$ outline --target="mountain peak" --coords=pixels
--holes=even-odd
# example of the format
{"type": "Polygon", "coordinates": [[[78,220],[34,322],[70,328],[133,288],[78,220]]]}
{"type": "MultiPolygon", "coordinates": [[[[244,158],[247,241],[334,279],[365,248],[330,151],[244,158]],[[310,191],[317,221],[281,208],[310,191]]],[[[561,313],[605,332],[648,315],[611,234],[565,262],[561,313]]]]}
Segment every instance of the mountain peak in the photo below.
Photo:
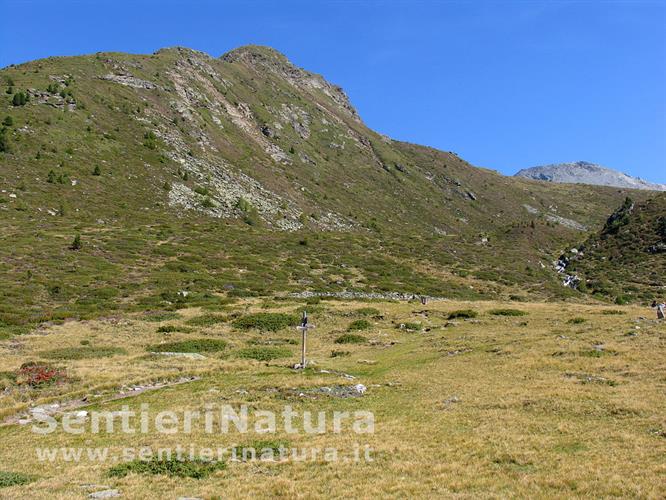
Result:
{"type": "Polygon", "coordinates": [[[270,62],[283,64],[289,66],[294,66],[287,58],[284,54],[269,46],[257,45],[250,44],[233,49],[224,54],[219,58],[227,62],[238,62],[265,63],[270,62]]]}
{"type": "Polygon", "coordinates": [[[554,164],[532,167],[518,171],[515,176],[544,181],[559,183],[568,183],[585,184],[657,191],[666,191],[666,185],[651,183],[643,180],[600,165],[585,161],[578,161],[574,162],[554,164]]]}

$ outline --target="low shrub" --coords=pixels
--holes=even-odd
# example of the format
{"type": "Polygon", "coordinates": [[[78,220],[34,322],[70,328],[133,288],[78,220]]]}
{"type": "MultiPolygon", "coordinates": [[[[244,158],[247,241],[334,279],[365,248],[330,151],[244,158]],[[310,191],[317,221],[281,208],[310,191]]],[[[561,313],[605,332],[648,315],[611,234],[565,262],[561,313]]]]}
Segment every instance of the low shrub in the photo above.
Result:
{"type": "Polygon", "coordinates": [[[171,342],[153,345],[147,347],[148,352],[171,352],[190,353],[213,352],[218,352],[224,350],[227,346],[227,342],[220,339],[213,339],[202,338],[190,340],[171,342]]]}
{"type": "Polygon", "coordinates": [[[366,338],[361,335],[349,333],[342,335],[335,339],[334,343],[341,344],[361,344],[366,342],[366,338]]]}
{"type": "Polygon", "coordinates": [[[88,345],[85,345],[80,347],[74,347],[60,348],[47,351],[43,351],[39,353],[40,357],[48,359],[70,360],[91,359],[95,359],[115,356],[116,355],[128,354],[124,349],[116,347],[96,347],[88,345]]]}
{"type": "Polygon", "coordinates": [[[422,330],[422,326],[420,323],[408,322],[400,325],[399,326],[406,330],[411,331],[418,331],[422,330]]]}
{"type": "Polygon", "coordinates": [[[346,357],[350,355],[351,354],[350,351],[346,351],[334,350],[332,351],[331,352],[331,358],[342,357],[346,357]]]}
{"type": "Polygon", "coordinates": [[[571,324],[581,324],[586,322],[586,319],[581,317],[576,317],[568,320],[568,323],[571,324]]]}
{"type": "Polygon", "coordinates": [[[64,383],[67,379],[66,371],[62,368],[58,368],[41,362],[27,362],[22,365],[17,372],[16,377],[16,383],[20,385],[27,385],[34,388],[64,383]]]}
{"type": "Polygon", "coordinates": [[[453,311],[448,315],[448,319],[468,319],[475,318],[479,315],[476,311],[469,309],[459,310],[453,311]]]}
{"type": "Polygon", "coordinates": [[[238,329],[243,330],[257,329],[264,331],[277,331],[292,326],[297,326],[300,322],[299,316],[281,313],[256,313],[241,317],[232,322],[232,326],[238,329]]]}
{"type": "Polygon", "coordinates": [[[350,331],[357,331],[370,329],[372,325],[371,324],[370,322],[364,319],[360,319],[354,321],[348,325],[347,330],[350,331]]]}
{"type": "Polygon", "coordinates": [[[219,461],[205,461],[201,459],[186,460],[166,459],[154,459],[150,460],[137,460],[116,465],[108,471],[108,476],[111,477],[123,478],[132,473],[136,474],[151,475],[164,475],[172,477],[185,478],[202,479],[207,477],[219,470],[223,470],[226,466],[225,462],[219,461]]]}
{"type": "Polygon", "coordinates": [[[520,310],[516,309],[512,309],[506,308],[508,309],[494,309],[490,311],[489,310],[489,314],[497,316],[524,316],[528,314],[527,312],[520,310]]]}
{"type": "Polygon", "coordinates": [[[292,351],[284,347],[251,347],[249,348],[241,349],[236,354],[239,358],[248,359],[252,359],[260,361],[269,361],[275,359],[284,358],[292,356],[292,351]]]}
{"type": "Polygon", "coordinates": [[[28,475],[14,472],[0,471],[0,488],[25,485],[36,480],[33,476],[28,475]]]}

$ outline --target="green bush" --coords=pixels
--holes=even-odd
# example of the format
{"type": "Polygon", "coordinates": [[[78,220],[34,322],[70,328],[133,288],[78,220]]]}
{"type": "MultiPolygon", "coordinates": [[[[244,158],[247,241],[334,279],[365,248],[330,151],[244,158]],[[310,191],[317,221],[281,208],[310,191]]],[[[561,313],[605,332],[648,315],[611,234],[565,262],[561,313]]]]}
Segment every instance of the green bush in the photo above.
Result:
{"type": "Polygon", "coordinates": [[[248,359],[252,359],[260,361],[269,361],[275,359],[284,358],[292,356],[292,351],[284,347],[252,347],[239,350],[236,354],[239,358],[248,359]]]}
{"type": "Polygon", "coordinates": [[[422,325],[419,323],[412,322],[402,323],[404,329],[406,330],[413,331],[418,331],[422,330],[422,325]]]}
{"type": "Polygon", "coordinates": [[[6,116],[2,123],[5,126],[9,127],[13,126],[14,121],[13,120],[12,116],[8,116],[10,115],[6,116]]]}
{"type": "Polygon", "coordinates": [[[215,472],[225,468],[226,464],[221,461],[205,461],[201,459],[187,460],[175,460],[177,459],[163,460],[153,459],[151,460],[137,460],[120,464],[113,467],[108,471],[108,476],[111,477],[123,478],[132,473],[136,474],[153,475],[164,475],[172,477],[200,479],[206,478],[215,472]]]}
{"type": "Polygon", "coordinates": [[[40,357],[48,359],[69,360],[91,359],[95,359],[127,354],[127,351],[121,348],[115,347],[105,347],[84,346],[80,347],[61,348],[39,352],[40,357]]]}
{"type": "Polygon", "coordinates": [[[349,333],[342,335],[335,339],[335,343],[340,344],[361,344],[366,342],[366,338],[361,335],[349,333]]]}
{"type": "Polygon", "coordinates": [[[459,310],[453,311],[448,315],[448,319],[468,319],[475,318],[479,315],[476,311],[469,309],[459,310]]]}
{"type": "Polygon", "coordinates": [[[227,342],[220,339],[215,339],[199,338],[201,339],[196,339],[159,344],[148,346],[147,349],[150,352],[168,352],[191,353],[214,352],[218,352],[224,350],[227,346],[227,342]]]}
{"type": "Polygon", "coordinates": [[[82,244],[80,235],[78,233],[74,238],[70,246],[70,250],[78,250],[82,248],[82,244]]]}
{"type": "Polygon", "coordinates": [[[372,325],[371,324],[370,322],[364,319],[360,319],[354,321],[349,324],[347,330],[350,331],[357,331],[370,329],[372,325]]]}
{"type": "Polygon", "coordinates": [[[149,131],[144,134],[144,140],[143,145],[147,148],[153,150],[157,149],[157,138],[153,131],[149,131]]]}
{"type": "Polygon", "coordinates": [[[232,322],[232,327],[243,330],[257,329],[263,331],[277,331],[292,326],[297,326],[300,322],[299,316],[283,313],[256,313],[241,317],[232,322]]]}
{"type": "Polygon", "coordinates": [[[527,312],[521,310],[513,309],[494,309],[490,311],[489,310],[489,314],[497,316],[524,316],[528,314],[527,312]]]}
{"type": "Polygon", "coordinates": [[[580,317],[576,317],[568,320],[568,323],[571,324],[581,324],[587,321],[585,320],[587,319],[580,317]]]}
{"type": "Polygon", "coordinates": [[[28,102],[29,98],[27,94],[23,92],[19,92],[15,94],[14,95],[12,101],[13,106],[22,106],[26,104],[28,102]]]}
{"type": "Polygon", "coordinates": [[[28,475],[14,472],[0,471],[0,488],[25,485],[36,480],[33,476],[28,475]]]}

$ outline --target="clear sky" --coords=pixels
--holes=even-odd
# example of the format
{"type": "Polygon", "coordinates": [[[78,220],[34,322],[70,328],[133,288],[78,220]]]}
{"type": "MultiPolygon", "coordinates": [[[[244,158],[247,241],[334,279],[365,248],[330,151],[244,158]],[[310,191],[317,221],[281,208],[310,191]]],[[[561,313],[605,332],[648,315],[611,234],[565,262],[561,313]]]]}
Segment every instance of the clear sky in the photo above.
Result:
{"type": "Polygon", "coordinates": [[[666,1],[374,1],[366,0],[252,1],[0,0],[0,66],[55,55],[71,55],[104,51],[150,53],[164,46],[183,45],[217,56],[246,43],[269,45],[285,53],[295,64],[319,73],[345,88],[367,125],[391,137],[454,151],[472,163],[510,174],[521,168],[542,164],[581,160],[595,162],[653,181],[666,183],[666,1]]]}

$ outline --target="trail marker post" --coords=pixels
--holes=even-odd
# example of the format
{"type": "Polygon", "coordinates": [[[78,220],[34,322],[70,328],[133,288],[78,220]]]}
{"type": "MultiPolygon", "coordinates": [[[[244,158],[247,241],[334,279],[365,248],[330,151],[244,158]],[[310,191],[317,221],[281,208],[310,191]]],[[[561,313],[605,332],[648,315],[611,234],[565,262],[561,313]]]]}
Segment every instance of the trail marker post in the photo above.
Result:
{"type": "Polygon", "coordinates": [[[301,362],[294,367],[297,369],[305,369],[307,362],[306,356],[307,354],[307,334],[308,330],[316,326],[312,324],[309,324],[308,319],[307,313],[305,310],[302,317],[301,324],[296,328],[301,330],[302,337],[301,354],[301,362]]]}

